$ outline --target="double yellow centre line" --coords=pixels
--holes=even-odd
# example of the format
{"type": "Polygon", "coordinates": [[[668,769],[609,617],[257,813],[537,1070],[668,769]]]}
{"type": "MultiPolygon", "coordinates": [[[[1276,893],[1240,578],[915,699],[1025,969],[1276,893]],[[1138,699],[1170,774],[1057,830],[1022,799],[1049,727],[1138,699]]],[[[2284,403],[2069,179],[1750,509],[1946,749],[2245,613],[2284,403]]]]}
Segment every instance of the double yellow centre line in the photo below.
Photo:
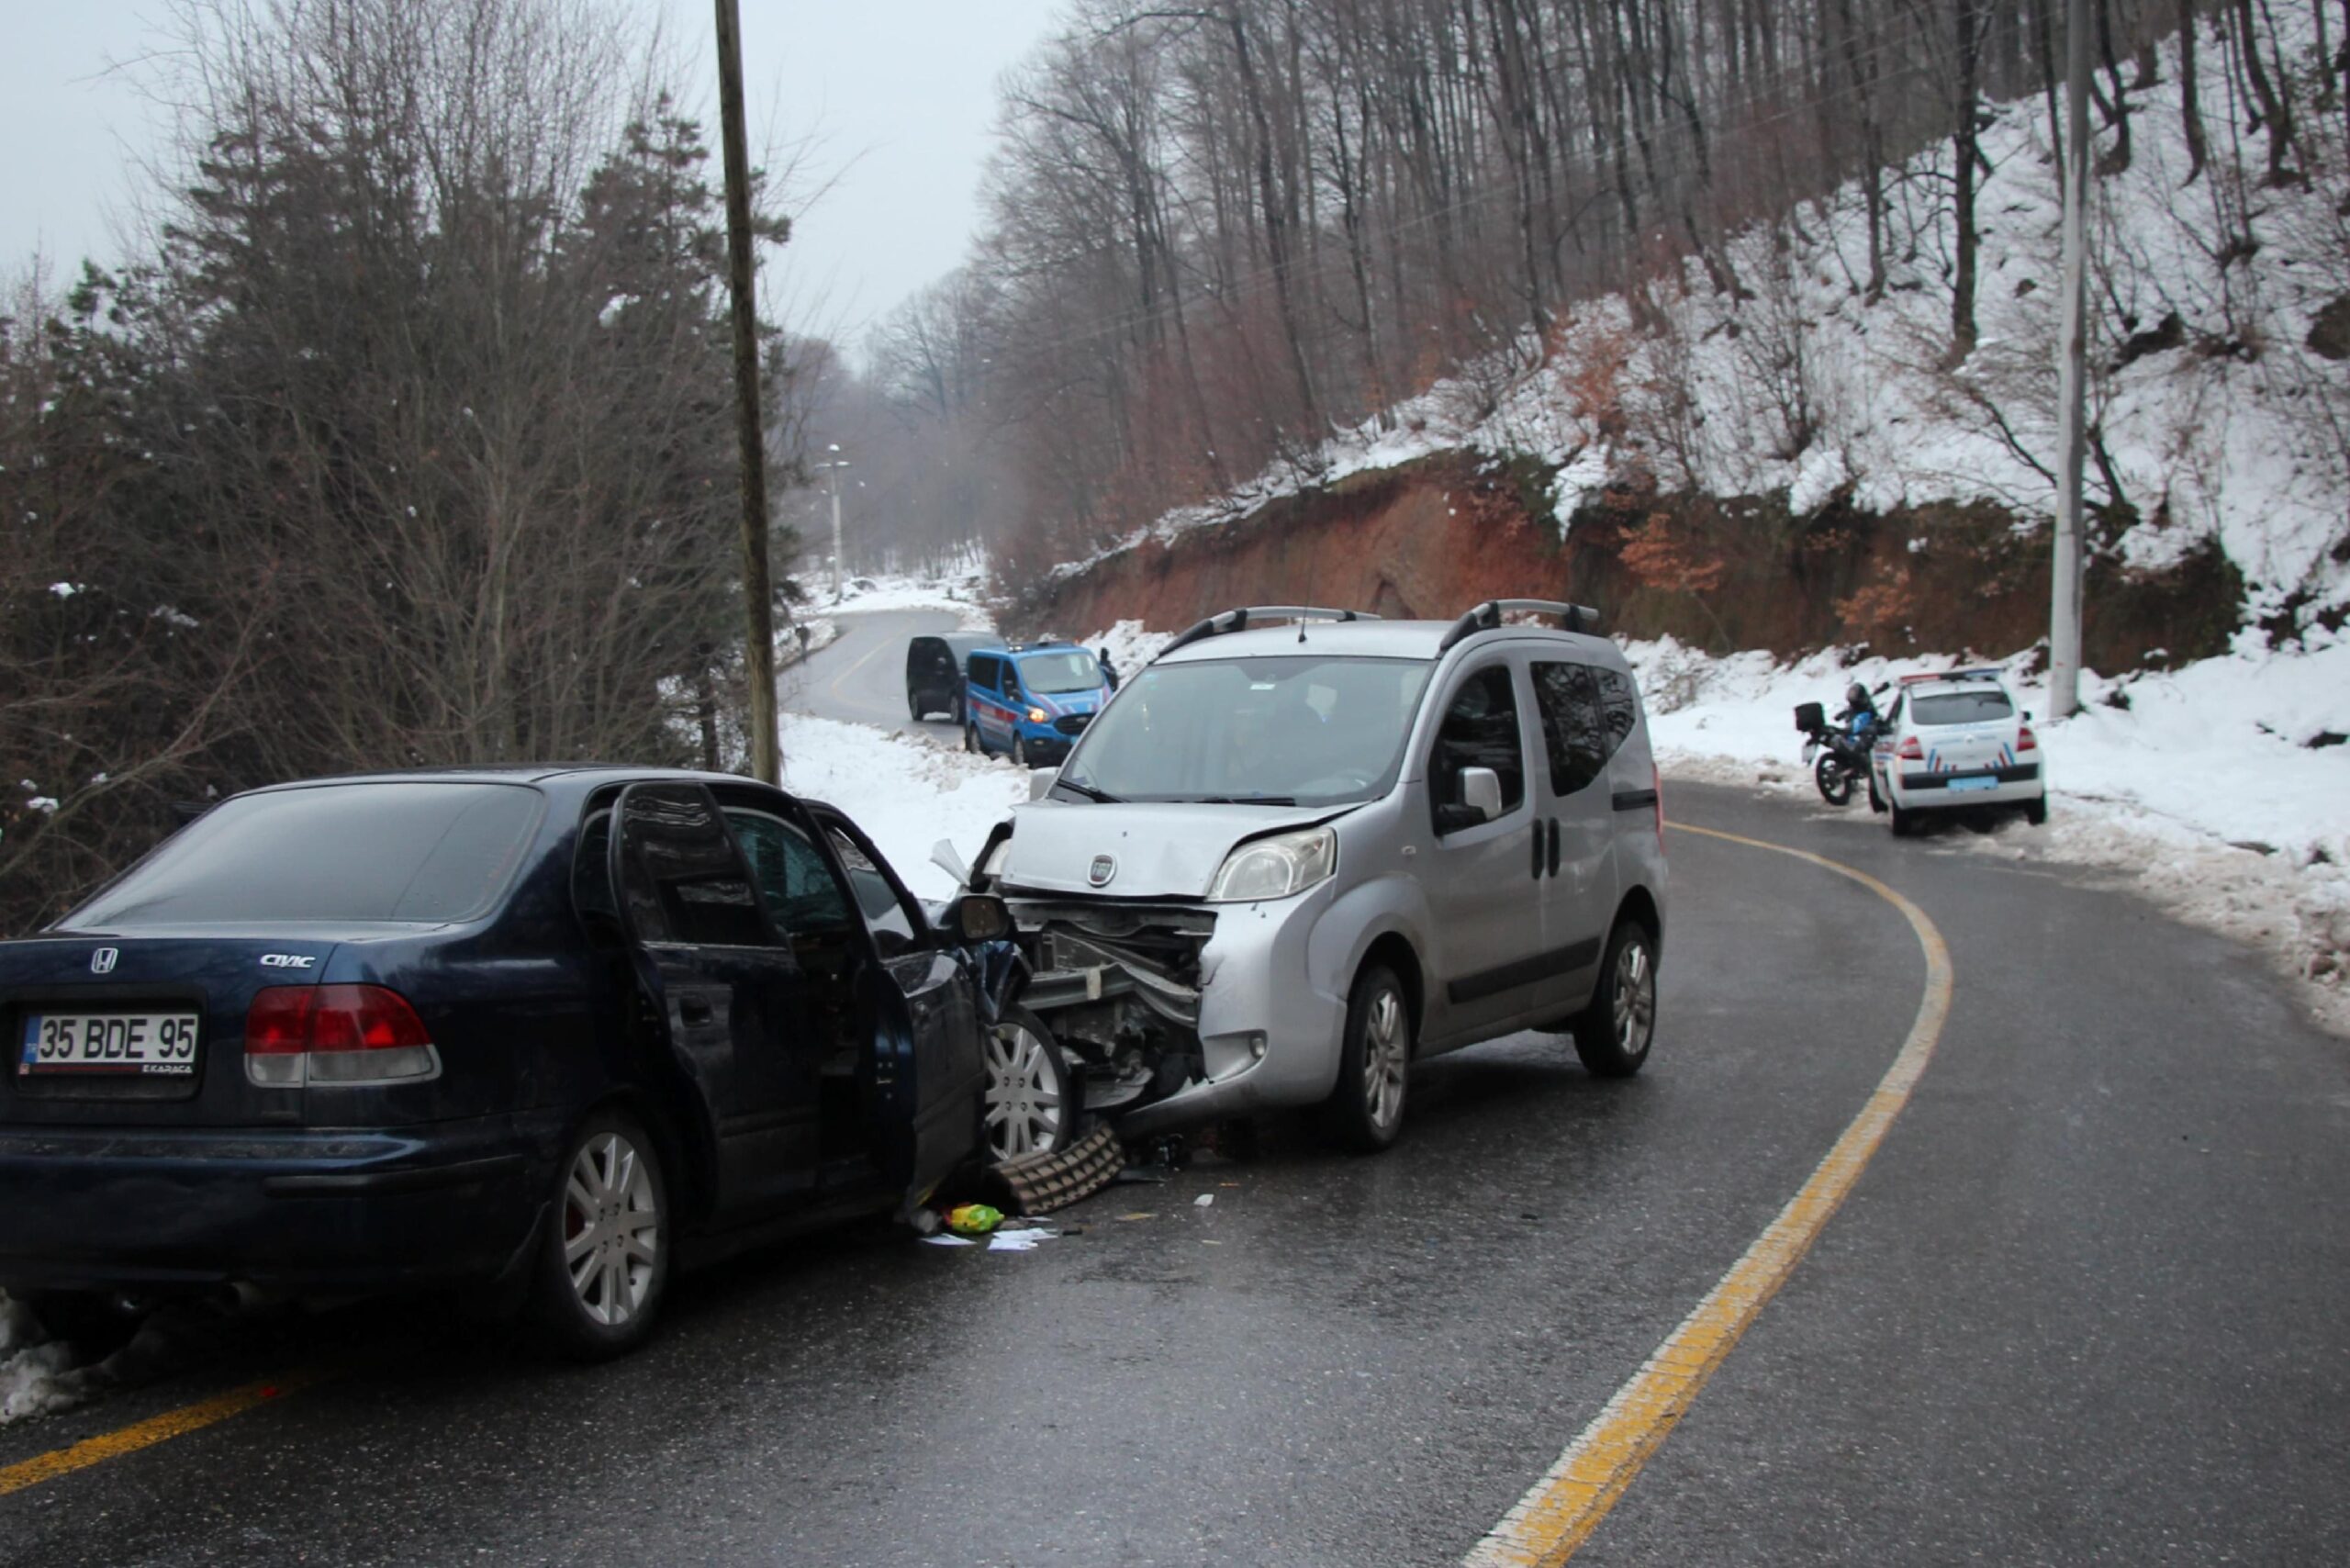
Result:
{"type": "Polygon", "coordinates": [[[1908,1101],[1937,1047],[1951,1007],[1953,971],[1946,943],[1929,917],[1905,896],[1863,872],[1813,853],[1676,822],[1674,829],[1803,859],[1859,883],[1901,912],[1923,948],[1928,969],[1924,993],[1907,1040],[1868,1102],[1779,1215],[1525,1495],[1462,1560],[1464,1568],[1547,1568],[1565,1562],[1585,1541],[1666,1438],[1767,1302],[1786,1281],[1851,1190],[1908,1101]]]}

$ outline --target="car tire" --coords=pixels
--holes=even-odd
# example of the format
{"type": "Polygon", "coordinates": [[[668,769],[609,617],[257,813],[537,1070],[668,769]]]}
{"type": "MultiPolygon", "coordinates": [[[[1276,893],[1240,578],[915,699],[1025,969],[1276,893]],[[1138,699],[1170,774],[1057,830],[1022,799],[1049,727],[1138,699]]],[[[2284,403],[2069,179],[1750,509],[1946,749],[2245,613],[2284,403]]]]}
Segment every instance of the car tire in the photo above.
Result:
{"type": "Polygon", "coordinates": [[[604,1111],[588,1117],[568,1142],[555,1175],[550,1212],[532,1281],[529,1313],[551,1349],[565,1358],[591,1362],[623,1354],[643,1344],[654,1331],[666,1293],[676,1239],[666,1175],[658,1148],[637,1120],[620,1111],[604,1111]]]}
{"type": "Polygon", "coordinates": [[[1917,830],[1916,815],[1915,812],[1905,808],[1897,802],[1889,803],[1890,829],[1895,837],[1904,837],[1911,835],[1917,830]]]}
{"type": "Polygon", "coordinates": [[[959,726],[967,722],[964,702],[961,695],[957,693],[953,698],[950,709],[952,722],[959,726]]]}
{"type": "Polygon", "coordinates": [[[1395,973],[1382,965],[1367,969],[1356,981],[1347,1014],[1337,1082],[1323,1109],[1325,1126],[1335,1142],[1360,1153],[1377,1153],[1392,1146],[1401,1133],[1416,1039],[1408,997],[1395,973]]]}
{"type": "Polygon", "coordinates": [[[1013,763],[1023,768],[1030,767],[1029,756],[1024,736],[1015,735],[1012,745],[1011,757],[1013,763]]]}
{"type": "Polygon", "coordinates": [[[1640,921],[1628,917],[1619,921],[1610,939],[1597,986],[1589,1003],[1575,1019],[1572,1031],[1576,1052],[1585,1070],[1596,1077],[1619,1078],[1638,1073],[1647,1058],[1653,1041],[1657,1001],[1655,937],[1640,921]]]}
{"type": "Polygon", "coordinates": [[[928,710],[923,701],[920,693],[911,689],[908,692],[908,701],[911,720],[919,723],[926,718],[928,710]]]}
{"type": "Polygon", "coordinates": [[[985,755],[985,746],[975,723],[966,720],[963,729],[963,748],[967,753],[985,755]]]}
{"type": "Polygon", "coordinates": [[[997,1164],[1027,1157],[1058,1155],[1075,1142],[1083,1112],[1074,1076],[1056,1038],[1040,1019],[1024,1008],[1013,1006],[983,1042],[983,1057],[988,1071],[984,1125],[990,1161],[997,1164]]]}
{"type": "Polygon", "coordinates": [[[1873,768],[1868,775],[1867,788],[1869,806],[1874,814],[1885,814],[1889,807],[1878,786],[1875,774],[1873,768]]]}

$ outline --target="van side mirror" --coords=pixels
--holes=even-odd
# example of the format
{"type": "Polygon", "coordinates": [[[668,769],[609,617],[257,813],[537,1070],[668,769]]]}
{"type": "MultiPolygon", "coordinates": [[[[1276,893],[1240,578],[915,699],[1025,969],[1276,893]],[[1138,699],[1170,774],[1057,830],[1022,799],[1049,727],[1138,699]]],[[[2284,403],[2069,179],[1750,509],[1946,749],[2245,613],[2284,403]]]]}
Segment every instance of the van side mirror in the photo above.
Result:
{"type": "Polygon", "coordinates": [[[1478,822],[1491,821],[1502,815],[1503,797],[1500,778],[1494,769],[1479,767],[1463,768],[1459,776],[1460,804],[1473,814],[1478,822]]]}

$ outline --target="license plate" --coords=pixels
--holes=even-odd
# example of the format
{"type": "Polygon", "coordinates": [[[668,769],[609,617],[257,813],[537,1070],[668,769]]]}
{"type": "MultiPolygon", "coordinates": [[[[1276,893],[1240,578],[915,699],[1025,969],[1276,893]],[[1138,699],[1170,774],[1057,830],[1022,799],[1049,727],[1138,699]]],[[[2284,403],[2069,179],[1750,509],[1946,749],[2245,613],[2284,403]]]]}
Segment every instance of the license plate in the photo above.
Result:
{"type": "Polygon", "coordinates": [[[119,1013],[98,1014],[33,1013],[25,1017],[18,1069],[20,1076],[46,1074],[115,1074],[171,1077],[193,1075],[197,1047],[197,1015],[193,1013],[119,1013]]]}
{"type": "Polygon", "coordinates": [[[1980,776],[1972,778],[1952,778],[1945,788],[1952,792],[1987,790],[1997,788],[1999,781],[1995,776],[1980,776]]]}

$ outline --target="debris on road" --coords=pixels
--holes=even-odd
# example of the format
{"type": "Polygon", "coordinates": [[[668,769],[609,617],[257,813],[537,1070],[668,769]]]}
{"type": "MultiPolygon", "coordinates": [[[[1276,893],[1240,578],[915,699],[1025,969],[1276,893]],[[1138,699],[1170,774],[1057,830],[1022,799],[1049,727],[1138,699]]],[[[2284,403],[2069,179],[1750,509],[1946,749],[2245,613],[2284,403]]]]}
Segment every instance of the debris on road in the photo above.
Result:
{"type": "Polygon", "coordinates": [[[965,1204],[951,1209],[946,1216],[947,1227],[959,1236],[972,1237],[984,1236],[996,1230],[1001,1225],[1004,1216],[1001,1211],[991,1205],[983,1204],[965,1204]]]}
{"type": "Polygon", "coordinates": [[[1215,1201],[1214,1194],[1211,1193],[1198,1194],[1193,1201],[1194,1206],[1203,1208],[1212,1206],[1215,1201]]]}

